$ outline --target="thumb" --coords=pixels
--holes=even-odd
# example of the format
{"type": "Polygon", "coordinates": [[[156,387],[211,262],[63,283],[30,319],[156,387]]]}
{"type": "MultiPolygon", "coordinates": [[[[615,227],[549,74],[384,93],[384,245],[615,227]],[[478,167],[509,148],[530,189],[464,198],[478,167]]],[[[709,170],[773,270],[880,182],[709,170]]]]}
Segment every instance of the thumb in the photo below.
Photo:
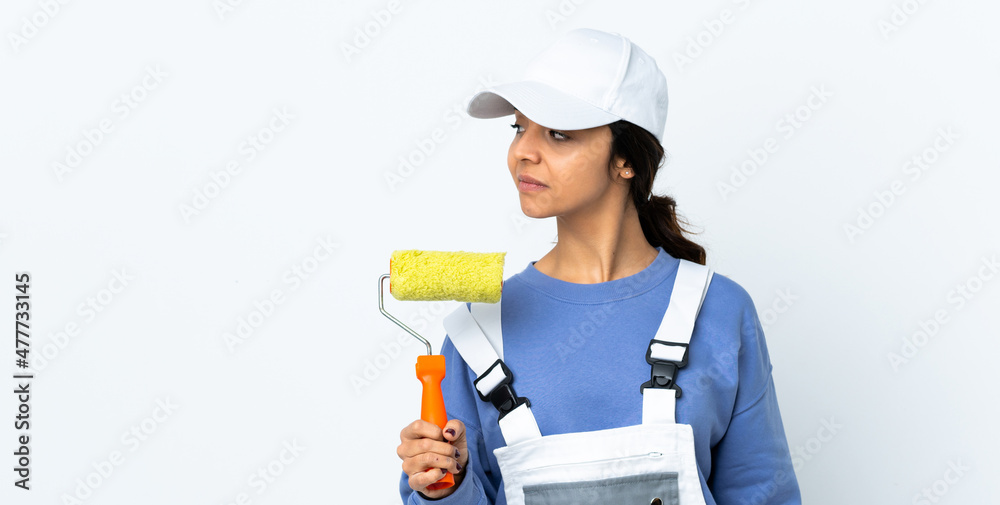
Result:
{"type": "Polygon", "coordinates": [[[466,439],[466,431],[464,423],[456,419],[452,419],[447,422],[443,430],[443,435],[446,441],[453,445],[456,451],[456,458],[462,467],[466,466],[469,458],[468,450],[466,439]]]}
{"type": "Polygon", "coordinates": [[[458,443],[464,445],[465,439],[465,427],[462,421],[456,419],[452,419],[448,421],[443,429],[443,435],[446,441],[453,444],[458,443]]]}

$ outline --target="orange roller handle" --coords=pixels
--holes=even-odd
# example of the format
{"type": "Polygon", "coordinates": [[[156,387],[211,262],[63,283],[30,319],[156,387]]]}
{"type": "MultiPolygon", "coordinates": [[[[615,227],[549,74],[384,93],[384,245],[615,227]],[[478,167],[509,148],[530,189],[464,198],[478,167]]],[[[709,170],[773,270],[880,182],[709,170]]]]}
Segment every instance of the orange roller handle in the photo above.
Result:
{"type": "MultiPolygon", "coordinates": [[[[447,413],[445,408],[441,386],[441,382],[445,376],[446,370],[446,363],[444,355],[419,355],[415,366],[417,378],[421,381],[423,386],[421,408],[421,419],[434,424],[443,429],[447,422],[447,413]]],[[[448,488],[454,486],[454,478],[452,473],[448,472],[438,481],[428,486],[427,490],[434,490],[448,488]]]]}

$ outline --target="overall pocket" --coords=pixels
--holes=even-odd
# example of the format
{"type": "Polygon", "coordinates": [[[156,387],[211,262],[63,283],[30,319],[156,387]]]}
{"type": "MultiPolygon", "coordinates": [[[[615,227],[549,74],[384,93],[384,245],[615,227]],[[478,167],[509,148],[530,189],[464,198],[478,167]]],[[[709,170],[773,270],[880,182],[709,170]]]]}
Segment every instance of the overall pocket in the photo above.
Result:
{"type": "Polygon", "coordinates": [[[523,486],[524,501],[525,505],[571,505],[594,504],[647,505],[679,505],[678,476],[677,472],[661,472],[586,481],[543,483],[523,486]]]}
{"type": "Polygon", "coordinates": [[[550,435],[493,450],[503,479],[507,502],[511,505],[579,505],[583,504],[606,505],[705,505],[695,459],[692,431],[689,425],[662,425],[648,424],[595,431],[550,435]]]}

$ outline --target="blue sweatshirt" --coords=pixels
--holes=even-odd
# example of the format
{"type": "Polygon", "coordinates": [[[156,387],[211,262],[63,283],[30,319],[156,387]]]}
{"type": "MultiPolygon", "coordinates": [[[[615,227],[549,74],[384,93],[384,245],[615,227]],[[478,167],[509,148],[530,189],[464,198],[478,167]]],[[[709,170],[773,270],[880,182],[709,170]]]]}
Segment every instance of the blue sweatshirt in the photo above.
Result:
{"type": "MultiPolygon", "coordinates": [[[[532,262],[521,272],[504,281],[501,315],[504,360],[514,374],[513,386],[518,396],[527,397],[542,435],[599,430],[641,424],[642,400],[639,386],[650,378],[650,365],[643,359],[650,340],[656,333],[668,304],[679,261],[660,248],[657,258],[642,271],[626,278],[592,284],[577,284],[553,278],[537,270],[532,262]]],[[[800,495],[780,414],[763,332],[752,299],[740,285],[716,272],[704,300],[689,347],[689,364],[678,371],[677,383],[683,392],[676,405],[676,422],[692,425],[699,476],[707,505],[801,504],[800,495]]],[[[441,351],[448,365],[442,388],[449,418],[465,423],[469,454],[464,479],[450,496],[430,501],[410,488],[404,471],[398,486],[404,503],[448,505],[506,505],[503,483],[493,450],[506,445],[499,428],[497,409],[479,398],[472,384],[476,377],[446,335],[441,351]]]]}

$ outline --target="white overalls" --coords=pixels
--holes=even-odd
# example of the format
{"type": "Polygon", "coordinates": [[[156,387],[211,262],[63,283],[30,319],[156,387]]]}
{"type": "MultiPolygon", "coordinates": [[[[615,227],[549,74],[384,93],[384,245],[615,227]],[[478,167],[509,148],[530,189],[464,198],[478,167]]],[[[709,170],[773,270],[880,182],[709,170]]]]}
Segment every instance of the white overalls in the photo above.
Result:
{"type": "Polygon", "coordinates": [[[445,318],[444,325],[456,348],[478,377],[475,386],[482,400],[491,402],[500,412],[499,426],[507,445],[494,450],[503,480],[507,503],[513,505],[560,505],[594,503],[614,503],[624,505],[705,505],[696,463],[692,426],[675,423],[675,401],[682,393],[675,383],[677,370],[687,364],[687,352],[696,319],[713,274],[708,267],[681,259],[664,317],[646,352],[646,360],[651,366],[651,380],[640,386],[643,397],[642,424],[603,430],[542,436],[526,398],[516,396],[512,388],[513,375],[501,359],[503,351],[499,304],[471,303],[471,314],[465,303],[445,318]]]}

